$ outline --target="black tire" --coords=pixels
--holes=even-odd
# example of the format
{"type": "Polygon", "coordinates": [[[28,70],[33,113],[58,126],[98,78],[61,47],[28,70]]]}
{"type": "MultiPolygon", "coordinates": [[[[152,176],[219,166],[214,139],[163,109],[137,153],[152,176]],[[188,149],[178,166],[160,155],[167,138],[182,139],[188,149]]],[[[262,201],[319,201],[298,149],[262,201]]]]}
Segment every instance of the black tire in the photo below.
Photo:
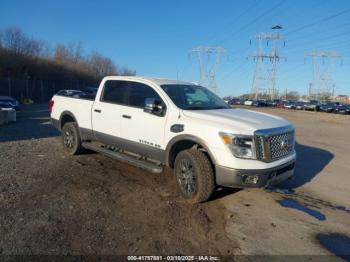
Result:
{"type": "Polygon", "coordinates": [[[188,202],[193,204],[202,202],[206,201],[210,197],[214,190],[215,186],[215,182],[213,169],[210,161],[206,155],[201,151],[195,148],[190,149],[182,151],[176,156],[174,168],[175,177],[177,182],[178,187],[182,195],[188,202]]]}
{"type": "Polygon", "coordinates": [[[75,155],[79,154],[83,152],[83,148],[81,144],[81,139],[78,127],[76,123],[74,122],[69,122],[64,124],[63,128],[61,133],[63,146],[66,152],[67,151],[70,155],[75,155]]]}

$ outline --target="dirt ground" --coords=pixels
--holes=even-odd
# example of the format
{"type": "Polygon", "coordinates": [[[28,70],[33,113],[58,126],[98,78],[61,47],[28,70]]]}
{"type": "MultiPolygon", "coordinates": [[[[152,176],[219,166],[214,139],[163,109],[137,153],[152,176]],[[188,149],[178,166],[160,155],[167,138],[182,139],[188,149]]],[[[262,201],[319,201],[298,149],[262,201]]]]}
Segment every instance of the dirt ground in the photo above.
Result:
{"type": "Polygon", "coordinates": [[[78,156],[69,156],[63,151],[57,131],[50,125],[46,105],[26,106],[18,115],[18,122],[0,127],[0,254],[54,254],[58,255],[117,254],[129,255],[133,254],[152,255],[170,254],[185,255],[233,255],[239,260],[242,254],[247,255],[330,255],[321,258],[337,260],[350,259],[350,165],[350,116],[263,108],[253,109],[279,115],[291,121],[296,128],[298,162],[296,168],[296,178],[281,185],[277,188],[240,190],[219,188],[209,202],[193,206],[184,203],[178,194],[171,170],[166,170],[160,174],[153,174],[98,154],[90,153],[78,156]]]}

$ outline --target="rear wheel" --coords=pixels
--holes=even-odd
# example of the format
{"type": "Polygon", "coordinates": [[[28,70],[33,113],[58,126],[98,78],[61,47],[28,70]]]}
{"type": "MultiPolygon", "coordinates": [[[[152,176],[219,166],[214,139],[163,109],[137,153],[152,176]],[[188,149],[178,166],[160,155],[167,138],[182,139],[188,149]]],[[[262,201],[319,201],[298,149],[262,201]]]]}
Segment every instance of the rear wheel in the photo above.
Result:
{"type": "Polygon", "coordinates": [[[174,170],[177,183],[179,189],[182,195],[188,202],[193,203],[197,203],[206,201],[210,197],[213,192],[215,187],[214,174],[211,164],[207,156],[201,151],[193,147],[192,149],[181,151],[177,156],[175,160],[174,170]]]}
{"type": "Polygon", "coordinates": [[[64,148],[69,154],[74,155],[81,153],[83,151],[83,147],[81,145],[81,140],[80,135],[77,124],[73,122],[69,122],[65,124],[64,125],[62,129],[62,140],[64,148]]]}

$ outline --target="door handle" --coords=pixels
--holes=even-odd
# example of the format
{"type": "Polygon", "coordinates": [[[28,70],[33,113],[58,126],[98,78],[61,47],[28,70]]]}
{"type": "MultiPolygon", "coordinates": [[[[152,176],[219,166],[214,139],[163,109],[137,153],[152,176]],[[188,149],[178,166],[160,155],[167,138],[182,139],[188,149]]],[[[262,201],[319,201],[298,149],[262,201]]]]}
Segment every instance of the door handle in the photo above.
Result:
{"type": "Polygon", "coordinates": [[[99,109],[94,109],[95,112],[100,113],[101,113],[101,110],[99,109]]]}
{"type": "Polygon", "coordinates": [[[127,119],[131,119],[131,116],[129,115],[122,115],[122,117],[127,119]]]}

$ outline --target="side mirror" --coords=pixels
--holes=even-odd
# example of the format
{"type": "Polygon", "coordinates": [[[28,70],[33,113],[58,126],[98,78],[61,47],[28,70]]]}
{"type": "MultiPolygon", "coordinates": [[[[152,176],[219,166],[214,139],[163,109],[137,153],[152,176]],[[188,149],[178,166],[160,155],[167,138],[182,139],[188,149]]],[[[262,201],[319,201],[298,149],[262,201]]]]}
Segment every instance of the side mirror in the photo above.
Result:
{"type": "Polygon", "coordinates": [[[160,101],[155,99],[156,98],[147,98],[145,99],[144,112],[152,114],[159,116],[163,116],[165,109],[164,111],[164,107],[160,101]]]}

